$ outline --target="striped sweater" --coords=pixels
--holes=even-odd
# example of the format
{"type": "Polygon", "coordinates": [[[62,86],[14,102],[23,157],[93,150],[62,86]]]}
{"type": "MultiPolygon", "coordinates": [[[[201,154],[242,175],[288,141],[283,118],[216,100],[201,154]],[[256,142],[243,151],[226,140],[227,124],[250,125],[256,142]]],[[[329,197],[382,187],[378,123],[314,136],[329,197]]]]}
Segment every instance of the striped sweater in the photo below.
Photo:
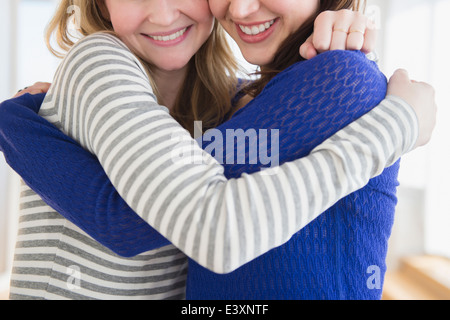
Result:
{"type": "MultiPolygon", "coordinates": [[[[417,136],[417,125],[411,108],[394,97],[321,144],[307,157],[237,179],[226,180],[219,162],[193,143],[189,135],[170,117],[166,108],[157,105],[145,73],[139,62],[120,41],[108,35],[95,35],[83,39],[73,48],[60,67],[41,111],[43,116],[96,155],[116,188],[131,208],[182,251],[201,265],[218,273],[230,272],[273,248],[282,244],[340,198],[365,185],[370,178],[381,173],[386,165],[394,163],[400,155],[410,150],[417,136]],[[179,161],[186,148],[195,151],[188,161],[179,161]]],[[[169,298],[182,297],[187,261],[181,252],[170,245],[129,258],[122,258],[93,241],[80,229],[54,211],[25,185],[22,194],[22,209],[12,285],[12,297],[63,298],[169,298]]]]}

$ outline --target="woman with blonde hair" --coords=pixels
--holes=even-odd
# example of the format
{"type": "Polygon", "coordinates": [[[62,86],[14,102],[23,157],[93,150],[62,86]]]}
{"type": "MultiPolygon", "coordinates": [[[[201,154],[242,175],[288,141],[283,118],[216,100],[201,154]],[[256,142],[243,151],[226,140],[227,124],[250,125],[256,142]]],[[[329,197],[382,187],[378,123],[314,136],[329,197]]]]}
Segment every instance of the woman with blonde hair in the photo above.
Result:
{"type": "MultiPolygon", "coordinates": [[[[227,180],[222,166],[213,158],[192,143],[190,135],[169,115],[176,103],[168,103],[170,89],[181,90],[191,59],[208,36],[214,22],[206,13],[207,1],[161,1],[156,11],[154,1],[132,2],[105,0],[100,16],[111,23],[117,38],[106,33],[88,35],[74,46],[65,58],[45,99],[40,114],[72,138],[67,137],[23,105],[29,103],[31,108],[38,98],[26,95],[1,105],[1,113],[2,149],[9,162],[43,199],[102,243],[130,257],[145,247],[149,251],[129,259],[120,257],[91,240],[77,227],[44,204],[26,187],[22,192],[24,198],[12,291],[13,297],[58,298],[173,298],[183,296],[187,261],[174,245],[201,265],[218,273],[228,273],[283,243],[337,200],[365,185],[368,179],[381,173],[384,166],[394,163],[400,155],[423,143],[430,130],[420,130],[421,139],[417,140],[416,111],[422,124],[422,110],[428,109],[430,100],[412,103],[413,109],[401,99],[388,99],[369,112],[384,97],[383,86],[374,89],[375,97],[366,101],[354,96],[338,103],[349,103],[353,108],[364,106],[366,115],[339,123],[331,137],[322,141],[308,156],[276,167],[227,180]],[[135,217],[122,219],[133,215],[114,189],[94,157],[78,147],[74,140],[97,156],[102,166],[130,207],[168,239],[170,244],[135,217]],[[39,160],[43,150],[63,150],[46,160],[51,170],[64,170],[66,176],[56,184],[42,181],[49,173],[39,160]],[[168,108],[158,106],[146,73],[155,81],[160,99],[168,108]],[[10,158],[19,154],[25,150],[28,169],[19,171],[22,161],[10,158]],[[186,148],[193,151],[195,161],[174,161],[173,154],[181,155],[181,160],[192,160],[191,155],[183,157],[186,148]],[[114,239],[100,234],[107,230],[120,231],[114,239]],[[36,141],[46,141],[35,154],[36,141]],[[7,129],[19,123],[19,130],[12,132],[7,129]],[[67,287],[68,273],[71,281],[79,279],[67,287]],[[150,73],[141,61],[149,65],[150,73]],[[36,127],[44,134],[36,134],[36,127]]],[[[268,83],[267,89],[218,128],[238,128],[243,122],[256,128],[279,129],[290,135],[298,129],[274,118],[274,123],[264,126],[249,115],[266,113],[271,119],[271,110],[281,104],[269,106],[269,89],[278,94],[300,88],[305,84],[305,78],[287,88],[284,80],[268,83]]],[[[383,80],[370,65],[365,74],[370,79],[349,86],[368,87],[383,80]]],[[[304,96],[290,97],[290,108],[303,107],[307,101],[304,96]]],[[[324,59],[339,69],[344,65],[334,56],[323,55],[324,59]]],[[[275,285],[267,291],[271,296],[275,290],[283,289],[283,295],[292,293],[275,285]]],[[[192,111],[194,120],[203,120],[204,114],[192,111]]],[[[309,66],[316,66],[322,62],[320,54],[309,66]]],[[[294,141],[289,141],[289,146],[294,149],[302,147],[294,141]]],[[[298,156],[287,151],[280,159],[298,156]]],[[[405,87],[401,80],[390,91],[405,87]]],[[[261,291],[251,291],[247,293],[265,297],[261,291]]],[[[200,279],[198,285],[215,286],[200,279]]],[[[279,26],[280,19],[266,27],[279,26]]],[[[230,288],[240,280],[240,276],[230,283],[230,288]]],[[[329,99],[325,90],[321,103],[329,99]]],[[[358,55],[352,62],[363,63],[358,55]]],[[[343,86],[343,81],[336,81],[336,85],[343,86]]]]}

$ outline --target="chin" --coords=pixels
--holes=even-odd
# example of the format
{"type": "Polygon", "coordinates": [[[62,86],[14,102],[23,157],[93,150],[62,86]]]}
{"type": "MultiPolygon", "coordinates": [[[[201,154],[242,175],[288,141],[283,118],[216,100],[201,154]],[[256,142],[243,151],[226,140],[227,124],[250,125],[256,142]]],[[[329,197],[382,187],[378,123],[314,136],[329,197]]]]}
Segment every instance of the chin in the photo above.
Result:
{"type": "Polygon", "coordinates": [[[243,56],[247,62],[248,62],[251,64],[261,66],[267,65],[272,62],[273,58],[273,56],[264,56],[257,54],[251,53],[253,54],[243,54],[243,56]]]}
{"type": "Polygon", "coordinates": [[[156,62],[154,65],[158,67],[159,69],[167,71],[176,71],[182,69],[186,67],[190,60],[191,59],[179,59],[175,58],[171,59],[170,58],[164,61],[156,62]]]}
{"type": "Polygon", "coordinates": [[[273,46],[260,44],[261,45],[252,45],[248,46],[247,44],[239,44],[241,51],[242,55],[245,59],[249,63],[254,65],[263,66],[267,65],[272,62],[277,51],[273,46]]]}

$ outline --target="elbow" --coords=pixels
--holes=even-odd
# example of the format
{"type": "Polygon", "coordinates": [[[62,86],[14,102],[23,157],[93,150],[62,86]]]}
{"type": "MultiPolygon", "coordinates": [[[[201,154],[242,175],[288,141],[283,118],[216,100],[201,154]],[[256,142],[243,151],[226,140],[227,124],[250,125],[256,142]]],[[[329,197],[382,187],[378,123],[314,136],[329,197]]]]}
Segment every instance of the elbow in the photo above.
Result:
{"type": "Polygon", "coordinates": [[[112,247],[108,248],[120,257],[130,259],[128,258],[133,258],[137,256],[143,252],[138,251],[134,252],[135,251],[130,251],[123,249],[119,249],[112,247]]]}
{"type": "Polygon", "coordinates": [[[110,242],[102,241],[101,244],[103,245],[115,254],[120,257],[125,258],[133,258],[149,250],[141,250],[143,249],[135,246],[127,246],[126,243],[118,244],[118,242],[114,241],[115,242],[110,242]]]}
{"type": "Polygon", "coordinates": [[[8,119],[9,113],[7,109],[8,109],[8,101],[3,101],[5,102],[0,103],[0,130],[3,130],[6,126],[8,122],[8,119]]]}
{"type": "Polygon", "coordinates": [[[11,130],[11,132],[17,131],[18,126],[24,126],[25,121],[29,120],[30,112],[33,112],[31,107],[27,107],[32,104],[30,99],[31,95],[30,94],[26,94],[16,98],[6,100],[0,103],[0,130],[4,133],[9,131],[7,130],[11,130]]]}
{"type": "Polygon", "coordinates": [[[224,275],[229,274],[235,271],[240,267],[243,265],[235,265],[227,262],[223,265],[222,266],[214,267],[211,271],[217,274],[224,275]]]}
{"type": "Polygon", "coordinates": [[[9,135],[9,131],[10,129],[14,129],[14,113],[9,101],[5,101],[1,103],[0,104],[0,136],[2,137],[6,137],[9,135]]]}
{"type": "MultiPolygon", "coordinates": [[[[242,259],[238,258],[238,256],[232,256],[231,252],[238,249],[235,248],[227,252],[222,251],[222,255],[220,255],[220,258],[215,261],[212,259],[200,259],[193,259],[200,265],[204,268],[216,274],[222,275],[226,275],[231,273],[235,271],[243,266],[247,263],[256,258],[259,255],[256,255],[252,258],[247,257],[242,259]]],[[[231,245],[228,247],[231,248],[231,245]]]]}
{"type": "Polygon", "coordinates": [[[240,266],[230,267],[232,266],[222,266],[218,267],[214,266],[202,266],[204,267],[210,271],[216,274],[221,275],[226,275],[231,273],[237,270],[240,266]]]}

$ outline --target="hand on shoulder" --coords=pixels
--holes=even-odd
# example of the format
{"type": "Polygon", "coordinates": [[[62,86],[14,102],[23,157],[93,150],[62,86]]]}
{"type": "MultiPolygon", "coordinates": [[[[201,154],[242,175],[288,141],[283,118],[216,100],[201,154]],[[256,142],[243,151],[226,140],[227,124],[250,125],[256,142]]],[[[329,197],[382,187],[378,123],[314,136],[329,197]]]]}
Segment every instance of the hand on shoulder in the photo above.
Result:
{"type": "Polygon", "coordinates": [[[392,76],[389,81],[388,86],[387,95],[391,95],[399,97],[409,104],[414,110],[418,119],[419,131],[419,136],[415,146],[415,148],[426,145],[430,140],[436,124],[437,112],[437,106],[435,98],[435,89],[428,83],[411,80],[407,71],[403,69],[398,69],[392,76]]]}

